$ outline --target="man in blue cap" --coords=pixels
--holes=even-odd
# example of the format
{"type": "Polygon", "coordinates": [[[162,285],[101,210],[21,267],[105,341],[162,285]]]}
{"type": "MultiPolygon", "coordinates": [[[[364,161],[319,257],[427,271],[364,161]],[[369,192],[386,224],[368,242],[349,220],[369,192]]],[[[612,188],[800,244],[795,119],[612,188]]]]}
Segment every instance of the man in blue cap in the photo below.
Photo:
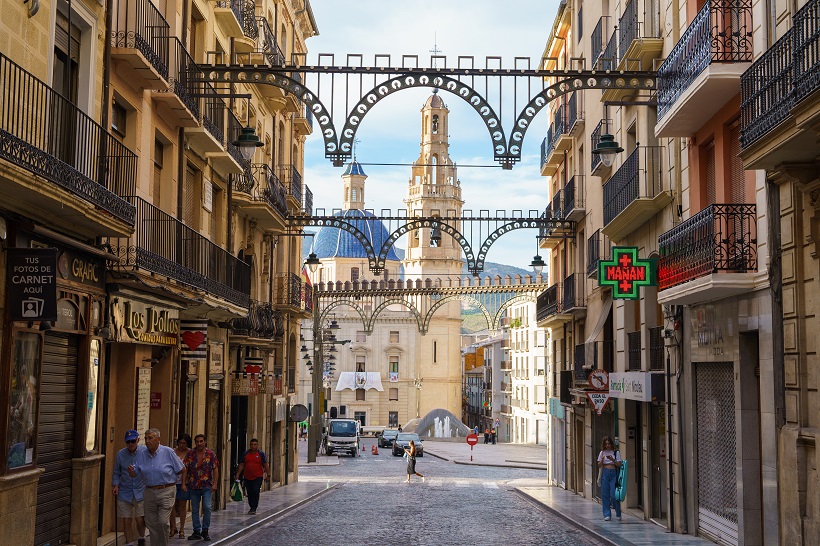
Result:
{"type": "Polygon", "coordinates": [[[144,484],[141,476],[131,477],[128,472],[129,466],[134,465],[140,452],[148,449],[143,445],[139,445],[139,433],[132,429],[125,433],[126,446],[117,453],[115,461],[112,480],[113,492],[117,506],[117,513],[122,520],[127,544],[131,544],[138,535],[138,545],[145,545],[144,501],[144,484]],[[133,528],[132,522],[136,525],[136,535],[133,528]]]}

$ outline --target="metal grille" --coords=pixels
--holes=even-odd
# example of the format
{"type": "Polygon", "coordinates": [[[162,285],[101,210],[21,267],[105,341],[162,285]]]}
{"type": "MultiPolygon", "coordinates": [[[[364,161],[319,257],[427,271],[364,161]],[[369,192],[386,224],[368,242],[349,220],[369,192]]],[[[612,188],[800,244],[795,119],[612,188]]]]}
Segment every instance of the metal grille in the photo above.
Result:
{"type": "Polygon", "coordinates": [[[706,184],[707,204],[714,204],[716,201],[716,186],[715,145],[713,140],[707,147],[705,151],[706,173],[705,180],[706,184]]]}
{"type": "Polygon", "coordinates": [[[699,529],[723,542],[736,543],[738,520],[737,508],[735,400],[733,363],[695,363],[696,379],[697,443],[699,529]]]}
{"type": "Polygon", "coordinates": [[[628,348],[628,370],[632,371],[641,369],[641,332],[627,332],[628,348]]]}

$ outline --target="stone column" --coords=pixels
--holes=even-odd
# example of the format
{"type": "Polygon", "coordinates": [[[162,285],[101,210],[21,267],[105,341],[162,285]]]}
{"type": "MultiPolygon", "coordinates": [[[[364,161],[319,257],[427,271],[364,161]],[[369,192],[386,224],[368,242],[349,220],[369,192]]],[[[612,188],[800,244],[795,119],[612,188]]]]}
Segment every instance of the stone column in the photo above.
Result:
{"type": "Polygon", "coordinates": [[[97,538],[99,504],[100,476],[100,470],[104,455],[93,455],[88,457],[72,459],[72,481],[70,537],[71,543],[77,546],[96,546],[97,538]]]}
{"type": "Polygon", "coordinates": [[[40,467],[15,473],[0,477],[0,529],[2,529],[2,540],[7,544],[33,544],[37,506],[37,487],[39,479],[44,470],[40,467]]]}

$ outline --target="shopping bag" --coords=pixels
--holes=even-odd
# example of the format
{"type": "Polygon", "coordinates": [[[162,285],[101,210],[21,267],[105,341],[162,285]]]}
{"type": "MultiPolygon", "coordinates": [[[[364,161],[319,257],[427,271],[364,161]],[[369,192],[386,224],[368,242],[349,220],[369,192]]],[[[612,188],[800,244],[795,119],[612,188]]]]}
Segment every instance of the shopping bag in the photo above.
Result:
{"type": "Polygon", "coordinates": [[[623,502],[625,498],[626,494],[627,485],[628,465],[628,461],[624,460],[621,465],[619,471],[617,483],[615,491],[615,497],[619,502],[623,502]]]}
{"type": "Polygon", "coordinates": [[[241,502],[243,499],[243,493],[241,488],[239,482],[234,482],[231,488],[230,495],[231,499],[236,502],[241,502]]]}

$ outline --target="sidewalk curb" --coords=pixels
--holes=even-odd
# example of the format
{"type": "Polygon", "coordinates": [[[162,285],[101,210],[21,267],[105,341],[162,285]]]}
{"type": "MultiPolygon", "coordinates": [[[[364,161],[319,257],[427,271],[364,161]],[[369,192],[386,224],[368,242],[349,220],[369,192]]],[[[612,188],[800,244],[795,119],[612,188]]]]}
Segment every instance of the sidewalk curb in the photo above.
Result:
{"type": "Polygon", "coordinates": [[[426,451],[425,454],[428,455],[432,456],[441,460],[448,461],[450,461],[450,459],[440,455],[438,455],[429,451],[426,451]]]}
{"type": "Polygon", "coordinates": [[[504,464],[484,463],[454,460],[453,462],[456,464],[468,466],[479,466],[490,467],[507,468],[524,469],[541,470],[545,471],[548,470],[546,466],[534,466],[524,465],[504,464]]]}
{"type": "Polygon", "coordinates": [[[615,542],[609,537],[605,535],[577,520],[572,518],[549,505],[542,502],[535,497],[522,490],[521,488],[515,488],[515,491],[526,499],[556,515],[576,527],[594,536],[599,540],[611,546],[637,546],[633,543],[625,540],[622,542],[615,542]]]}
{"type": "Polygon", "coordinates": [[[299,507],[304,504],[308,503],[327,493],[336,489],[340,485],[336,483],[301,500],[289,506],[255,521],[251,524],[225,537],[220,538],[212,543],[215,546],[221,544],[225,544],[253,531],[272,520],[285,514],[299,507]]]}

